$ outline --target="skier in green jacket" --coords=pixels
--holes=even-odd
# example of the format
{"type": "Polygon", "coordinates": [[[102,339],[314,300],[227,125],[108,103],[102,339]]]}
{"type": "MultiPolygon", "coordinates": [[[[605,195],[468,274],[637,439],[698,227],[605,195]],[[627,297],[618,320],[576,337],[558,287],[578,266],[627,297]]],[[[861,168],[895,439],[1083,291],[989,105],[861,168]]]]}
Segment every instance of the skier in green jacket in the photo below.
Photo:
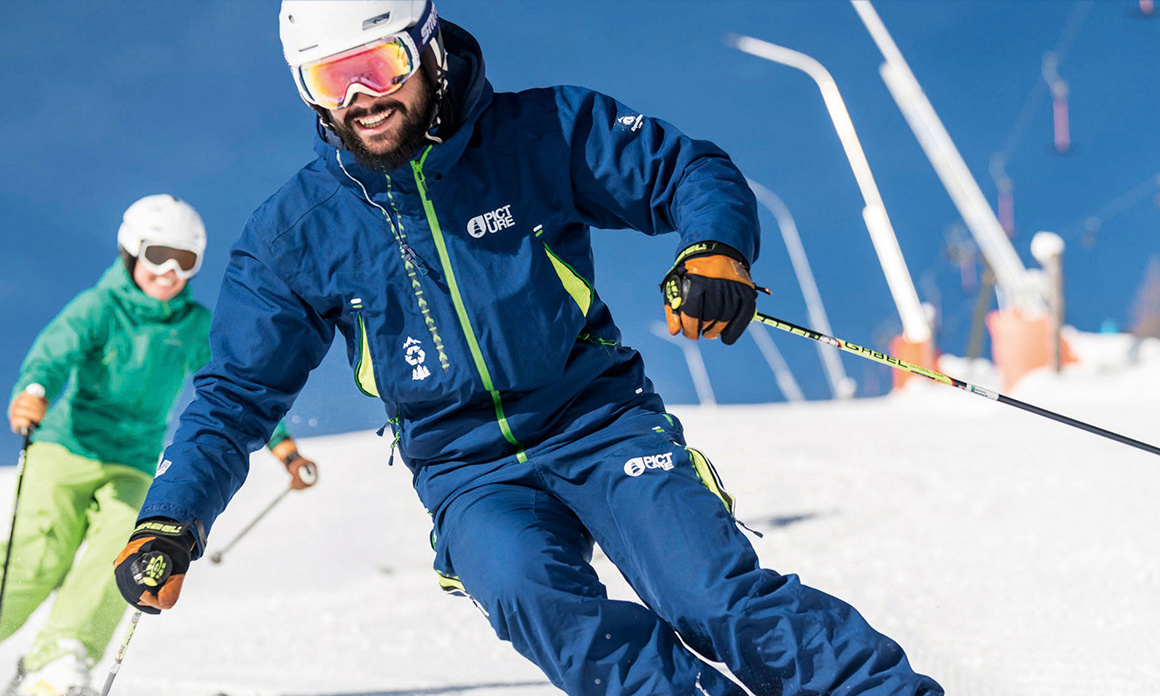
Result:
{"type": "MultiPolygon", "coordinates": [[[[14,433],[36,428],[26,459],[4,595],[0,600],[0,642],[15,633],[55,589],[58,593],[46,622],[22,658],[7,694],[35,696],[88,696],[97,693],[90,688],[89,668],[100,660],[127,607],[117,588],[110,568],[134,522],[158,466],[172,408],[182,392],[187,378],[208,361],[210,312],[194,300],[186,284],[200,269],[206,241],[203,223],[193,207],[167,194],[143,197],[126,210],[118,235],[120,258],[107,269],[96,286],[80,293],[41,332],[24,360],[7,413],[14,433]]],[[[292,488],[302,489],[314,482],[314,463],[298,455],[294,441],[280,423],[267,447],[289,468],[292,488]]]]}

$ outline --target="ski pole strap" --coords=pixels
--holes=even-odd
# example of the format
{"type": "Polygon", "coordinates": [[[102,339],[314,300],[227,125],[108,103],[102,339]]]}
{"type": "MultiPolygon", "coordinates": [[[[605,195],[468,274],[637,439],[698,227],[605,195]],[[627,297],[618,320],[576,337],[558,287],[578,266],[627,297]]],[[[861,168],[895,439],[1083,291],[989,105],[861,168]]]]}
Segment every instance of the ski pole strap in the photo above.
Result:
{"type": "Polygon", "coordinates": [[[1026,411],[1160,456],[1160,447],[1149,444],[1007,396],[954,378],[937,371],[919,366],[890,355],[867,348],[758,312],[752,320],[760,323],[831,346],[897,369],[923,376],[935,381],[1026,411]]]}

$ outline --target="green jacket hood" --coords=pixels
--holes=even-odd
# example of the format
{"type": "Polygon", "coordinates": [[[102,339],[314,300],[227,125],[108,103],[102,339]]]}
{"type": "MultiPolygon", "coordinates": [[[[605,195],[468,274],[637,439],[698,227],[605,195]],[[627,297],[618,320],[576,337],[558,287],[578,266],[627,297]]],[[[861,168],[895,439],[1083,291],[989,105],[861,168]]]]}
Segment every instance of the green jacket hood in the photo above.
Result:
{"type": "Polygon", "coordinates": [[[127,312],[139,319],[149,321],[161,321],[188,311],[194,302],[188,281],[177,296],[165,302],[149,296],[137,286],[124,264],[118,258],[102,275],[96,287],[110,292],[127,312]]]}

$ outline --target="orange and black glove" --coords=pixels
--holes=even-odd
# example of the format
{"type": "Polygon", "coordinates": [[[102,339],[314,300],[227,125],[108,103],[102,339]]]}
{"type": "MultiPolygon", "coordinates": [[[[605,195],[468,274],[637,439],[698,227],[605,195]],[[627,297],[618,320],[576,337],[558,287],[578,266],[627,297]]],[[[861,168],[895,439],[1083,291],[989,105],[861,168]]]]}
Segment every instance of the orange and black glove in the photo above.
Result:
{"type": "Polygon", "coordinates": [[[721,338],[725,344],[731,345],[740,337],[756,313],[756,298],[758,289],[749,274],[747,261],[739,251],[719,242],[708,241],[692,245],[681,253],[661,284],[664,296],[666,317],[669,333],[674,335],[680,332],[687,338],[695,340],[702,335],[708,339],[721,338]]]}
{"type": "Polygon", "coordinates": [[[194,546],[194,534],[190,525],[163,518],[152,518],[138,523],[127,544],[114,561],[114,573],[118,588],[127,602],[146,613],[157,614],[163,609],[172,608],[178,599],[185,575],[189,567],[194,546]]]}

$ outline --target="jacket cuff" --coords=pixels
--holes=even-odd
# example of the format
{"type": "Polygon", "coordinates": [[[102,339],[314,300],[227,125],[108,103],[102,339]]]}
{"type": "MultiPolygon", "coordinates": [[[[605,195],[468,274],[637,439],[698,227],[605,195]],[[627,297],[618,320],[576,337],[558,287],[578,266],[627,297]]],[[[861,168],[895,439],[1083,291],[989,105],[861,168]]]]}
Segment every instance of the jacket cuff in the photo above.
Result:
{"type": "Polygon", "coordinates": [[[741,263],[748,272],[751,264],[740,251],[726,244],[715,241],[707,240],[690,245],[679,253],[674,263],[673,268],[685,261],[692,258],[711,255],[725,255],[741,263]]]}

